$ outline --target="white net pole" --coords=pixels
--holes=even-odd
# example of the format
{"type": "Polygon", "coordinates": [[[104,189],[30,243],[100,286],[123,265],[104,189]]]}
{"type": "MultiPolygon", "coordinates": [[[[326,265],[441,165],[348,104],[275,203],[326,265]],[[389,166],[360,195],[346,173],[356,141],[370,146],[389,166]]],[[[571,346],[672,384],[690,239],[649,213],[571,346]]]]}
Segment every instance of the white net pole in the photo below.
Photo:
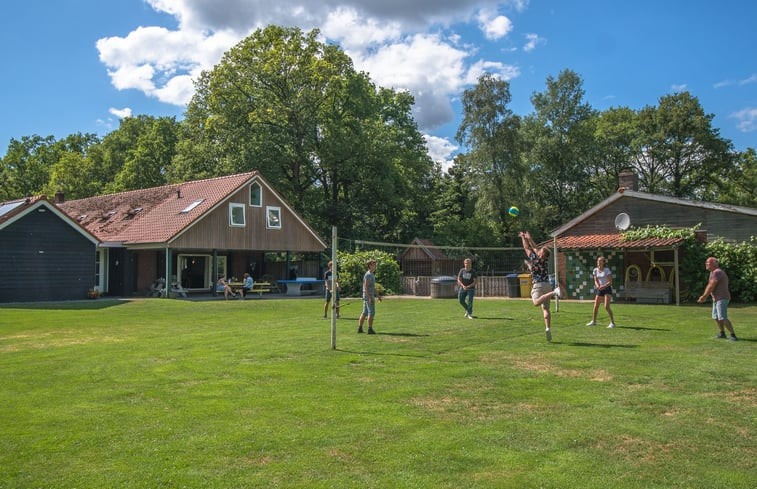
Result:
{"type": "Polygon", "coordinates": [[[338,311],[336,304],[337,291],[336,287],[338,270],[337,253],[337,227],[332,225],[332,247],[331,260],[333,264],[331,279],[331,289],[332,293],[331,304],[331,348],[336,350],[336,318],[338,311]]]}

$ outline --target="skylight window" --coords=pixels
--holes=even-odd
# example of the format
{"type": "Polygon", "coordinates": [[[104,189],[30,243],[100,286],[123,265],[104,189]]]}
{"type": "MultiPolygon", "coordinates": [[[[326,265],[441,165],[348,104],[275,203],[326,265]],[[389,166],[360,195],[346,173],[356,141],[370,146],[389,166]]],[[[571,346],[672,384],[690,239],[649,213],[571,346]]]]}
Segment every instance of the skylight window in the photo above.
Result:
{"type": "Polygon", "coordinates": [[[4,215],[22,205],[26,202],[22,200],[23,201],[13,202],[9,203],[0,205],[0,216],[4,215]]]}
{"type": "Polygon", "coordinates": [[[190,204],[179,213],[188,213],[202,203],[205,199],[200,199],[196,200],[190,204]]]}

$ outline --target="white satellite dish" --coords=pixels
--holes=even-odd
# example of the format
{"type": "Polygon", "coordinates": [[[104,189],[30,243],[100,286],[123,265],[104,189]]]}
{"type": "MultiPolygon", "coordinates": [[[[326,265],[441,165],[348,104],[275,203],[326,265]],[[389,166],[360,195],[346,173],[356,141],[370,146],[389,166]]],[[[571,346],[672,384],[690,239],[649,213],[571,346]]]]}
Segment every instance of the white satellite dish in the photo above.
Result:
{"type": "Polygon", "coordinates": [[[615,221],[615,226],[618,230],[623,231],[627,230],[630,226],[631,223],[629,215],[625,213],[621,213],[616,216],[615,221]]]}

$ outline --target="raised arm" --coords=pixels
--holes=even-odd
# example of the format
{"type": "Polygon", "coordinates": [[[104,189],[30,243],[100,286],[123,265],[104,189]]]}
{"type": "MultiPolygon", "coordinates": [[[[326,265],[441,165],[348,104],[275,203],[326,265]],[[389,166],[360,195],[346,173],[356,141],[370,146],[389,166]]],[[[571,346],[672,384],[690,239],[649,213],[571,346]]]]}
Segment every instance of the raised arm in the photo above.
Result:
{"type": "Polygon", "coordinates": [[[536,253],[536,246],[531,237],[529,232],[525,232],[519,232],[519,236],[522,241],[522,245],[527,256],[530,257],[531,253],[536,253]]]}

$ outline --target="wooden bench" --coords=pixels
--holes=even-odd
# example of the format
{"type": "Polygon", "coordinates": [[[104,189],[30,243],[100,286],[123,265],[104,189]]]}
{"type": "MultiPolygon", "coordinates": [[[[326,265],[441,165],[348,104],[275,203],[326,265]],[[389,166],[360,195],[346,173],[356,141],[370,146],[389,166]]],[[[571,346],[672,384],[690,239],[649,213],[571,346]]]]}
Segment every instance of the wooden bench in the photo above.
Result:
{"type": "Polygon", "coordinates": [[[671,292],[668,283],[664,282],[640,281],[642,282],[632,282],[625,285],[623,293],[623,298],[634,298],[637,303],[648,303],[671,304],[671,292]]]}
{"type": "Polygon", "coordinates": [[[260,299],[262,297],[262,293],[271,293],[271,283],[267,282],[255,282],[249,293],[257,293],[260,299]]]}

